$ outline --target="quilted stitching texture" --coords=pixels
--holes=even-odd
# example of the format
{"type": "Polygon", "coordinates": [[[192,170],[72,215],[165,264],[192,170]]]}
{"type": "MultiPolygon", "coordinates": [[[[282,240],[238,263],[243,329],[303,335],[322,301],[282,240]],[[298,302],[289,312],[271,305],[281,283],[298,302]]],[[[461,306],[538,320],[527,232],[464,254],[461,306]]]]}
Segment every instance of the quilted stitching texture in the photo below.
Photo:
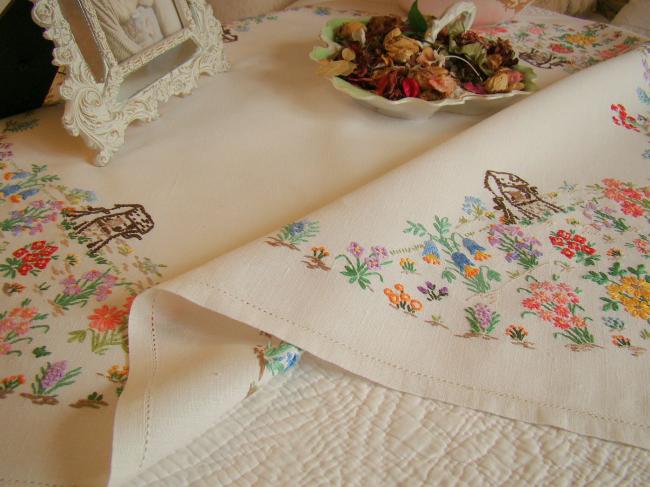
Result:
{"type": "Polygon", "coordinates": [[[387,389],[305,355],[302,365],[287,377],[279,377],[240,404],[201,437],[141,474],[132,485],[216,486],[308,485],[312,486],[355,485],[529,485],[650,485],[650,452],[548,427],[537,426],[387,389]]]}

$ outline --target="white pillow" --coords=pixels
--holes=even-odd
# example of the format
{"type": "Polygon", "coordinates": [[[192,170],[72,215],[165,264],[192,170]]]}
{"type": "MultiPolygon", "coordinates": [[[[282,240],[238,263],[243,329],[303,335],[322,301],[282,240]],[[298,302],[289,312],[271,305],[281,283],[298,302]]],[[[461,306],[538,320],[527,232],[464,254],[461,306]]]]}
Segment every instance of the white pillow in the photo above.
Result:
{"type": "Polygon", "coordinates": [[[586,15],[594,11],[598,0],[536,0],[534,3],[535,6],[561,13],[576,16],[586,15]]]}
{"type": "Polygon", "coordinates": [[[624,6],[614,18],[611,23],[617,25],[650,38],[650,0],[630,0],[628,4],[624,6]]]}

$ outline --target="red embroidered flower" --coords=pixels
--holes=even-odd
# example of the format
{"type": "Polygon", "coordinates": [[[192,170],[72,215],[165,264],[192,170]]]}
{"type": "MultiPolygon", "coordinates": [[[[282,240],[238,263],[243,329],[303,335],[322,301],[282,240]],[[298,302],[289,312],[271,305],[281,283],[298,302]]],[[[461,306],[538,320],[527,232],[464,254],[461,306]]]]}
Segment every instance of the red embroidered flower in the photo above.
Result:
{"type": "Polygon", "coordinates": [[[577,234],[573,236],[573,240],[581,244],[585,244],[586,242],[586,238],[580,235],[577,234]]]}
{"type": "Polygon", "coordinates": [[[569,53],[573,51],[573,49],[569,48],[557,43],[554,43],[550,45],[551,50],[557,53],[569,53]]]}
{"type": "Polygon", "coordinates": [[[561,253],[570,259],[574,257],[575,253],[574,251],[568,248],[566,248],[561,251],[561,253]]]}
{"type": "Polygon", "coordinates": [[[580,250],[584,253],[589,254],[587,255],[592,255],[595,253],[595,249],[594,248],[587,245],[583,245],[580,250]]]}
{"type": "Polygon", "coordinates": [[[564,246],[564,240],[561,238],[554,236],[549,236],[551,243],[555,246],[564,246]]]}
{"type": "Polygon", "coordinates": [[[25,256],[22,260],[23,262],[29,264],[33,264],[37,260],[39,256],[37,254],[33,254],[33,253],[25,256]]]}
{"type": "Polygon", "coordinates": [[[556,232],[557,237],[559,237],[563,239],[570,239],[571,237],[571,235],[567,232],[563,230],[560,230],[556,232]]]}
{"type": "Polygon", "coordinates": [[[541,303],[533,297],[528,297],[522,301],[523,306],[527,308],[528,309],[535,310],[539,310],[541,307],[541,303]]]}
{"type": "Polygon", "coordinates": [[[46,245],[46,242],[44,241],[37,241],[32,243],[30,248],[33,250],[39,250],[43,249],[46,245]]]}
{"type": "Polygon", "coordinates": [[[88,319],[91,320],[89,327],[100,332],[111,331],[116,329],[121,323],[125,315],[125,311],[117,307],[113,306],[103,305],[102,307],[95,309],[92,315],[88,316],[88,319]]]}
{"type": "Polygon", "coordinates": [[[581,245],[577,242],[572,241],[568,241],[567,243],[567,247],[572,250],[577,251],[579,251],[581,247],[581,245]]]}
{"type": "Polygon", "coordinates": [[[12,255],[17,258],[20,258],[27,254],[28,252],[25,248],[21,248],[15,251],[14,251],[12,255]]]}
{"type": "Polygon", "coordinates": [[[28,264],[23,264],[18,268],[18,272],[23,276],[30,272],[33,268],[34,267],[28,264]]]}
{"type": "Polygon", "coordinates": [[[567,329],[571,327],[569,323],[565,320],[564,320],[559,317],[554,317],[553,322],[555,327],[563,329],[567,329]]]}
{"type": "Polygon", "coordinates": [[[35,267],[36,267],[41,270],[46,268],[51,259],[48,257],[41,257],[43,258],[39,258],[35,263],[35,267]]]}
{"type": "Polygon", "coordinates": [[[58,249],[58,247],[54,246],[48,246],[50,245],[47,246],[39,253],[43,256],[50,256],[55,253],[58,249]]]}

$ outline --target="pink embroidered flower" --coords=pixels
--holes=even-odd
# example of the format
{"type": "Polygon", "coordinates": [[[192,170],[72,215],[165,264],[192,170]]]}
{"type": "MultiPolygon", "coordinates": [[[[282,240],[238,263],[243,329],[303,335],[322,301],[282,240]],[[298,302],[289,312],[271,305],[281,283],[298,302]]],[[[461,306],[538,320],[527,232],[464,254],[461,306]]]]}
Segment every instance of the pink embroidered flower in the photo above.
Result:
{"type": "Polygon", "coordinates": [[[621,206],[621,209],[624,214],[629,215],[634,217],[638,217],[643,216],[644,212],[643,208],[637,204],[630,201],[624,201],[621,206]]]}

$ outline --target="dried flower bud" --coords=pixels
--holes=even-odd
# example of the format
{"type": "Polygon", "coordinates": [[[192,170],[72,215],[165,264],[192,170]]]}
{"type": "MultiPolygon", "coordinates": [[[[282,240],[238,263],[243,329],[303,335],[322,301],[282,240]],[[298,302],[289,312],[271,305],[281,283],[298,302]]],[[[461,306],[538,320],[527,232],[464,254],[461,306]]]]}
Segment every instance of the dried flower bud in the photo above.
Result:
{"type": "Polygon", "coordinates": [[[356,54],[355,53],[352,49],[348,48],[344,48],[341,53],[342,60],[343,59],[347,61],[352,61],[356,58],[356,54]]]}
{"type": "Polygon", "coordinates": [[[418,41],[404,36],[399,28],[395,28],[386,35],[384,39],[384,47],[391,58],[395,61],[403,63],[407,62],[412,56],[420,51],[421,45],[418,41]]]}
{"type": "Polygon", "coordinates": [[[499,70],[502,66],[503,60],[502,56],[499,54],[492,54],[487,56],[487,66],[491,71],[495,72],[499,70]]]}
{"type": "Polygon", "coordinates": [[[344,39],[349,39],[353,41],[359,42],[361,45],[365,45],[366,39],[366,25],[360,22],[355,21],[349,22],[341,26],[338,33],[339,36],[344,39]]]}
{"type": "Polygon", "coordinates": [[[500,71],[485,81],[484,86],[488,93],[503,93],[508,92],[508,73],[505,71],[500,71]]]}
{"type": "Polygon", "coordinates": [[[328,61],[322,62],[317,71],[318,74],[324,77],[328,78],[338,76],[346,76],[351,74],[356,68],[356,64],[343,59],[342,60],[332,61],[328,61]]]}

